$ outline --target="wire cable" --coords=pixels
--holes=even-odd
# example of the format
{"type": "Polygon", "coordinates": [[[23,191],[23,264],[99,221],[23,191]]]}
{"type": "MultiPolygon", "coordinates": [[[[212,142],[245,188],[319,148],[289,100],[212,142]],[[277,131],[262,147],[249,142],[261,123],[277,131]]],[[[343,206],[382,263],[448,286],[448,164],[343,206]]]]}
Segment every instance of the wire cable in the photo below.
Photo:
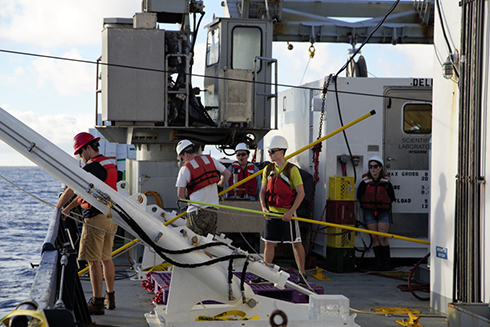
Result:
{"type": "Polygon", "coordinates": [[[440,0],[436,0],[438,15],[440,21],[441,27],[446,44],[448,48],[449,53],[449,57],[454,69],[455,74],[459,79],[459,72],[454,62],[452,55],[453,52],[447,35],[443,18],[440,4],[440,0]]]}
{"type": "Polygon", "coordinates": [[[4,179],[7,182],[21,191],[37,200],[42,203],[52,208],[53,208],[57,207],[55,205],[44,200],[34,195],[23,189],[17,185],[10,181],[6,178],[4,176],[0,175],[0,178],[4,179]]]}
{"type": "MultiPolygon", "coordinates": [[[[335,87],[335,93],[339,118],[342,127],[344,126],[340,104],[339,98],[338,93],[339,95],[338,87],[337,78],[340,73],[346,69],[350,62],[354,60],[355,57],[374,34],[382,25],[387,18],[394,10],[397,6],[400,1],[401,0],[397,0],[392,6],[385,16],[382,19],[366,39],[361,45],[360,47],[356,49],[352,55],[347,61],[340,69],[333,78],[335,87]]],[[[344,130],[342,131],[344,138],[349,154],[352,165],[353,166],[354,180],[355,182],[357,179],[357,174],[353,156],[351,150],[350,145],[347,138],[346,131],[344,130]]]]}
{"type": "MultiPolygon", "coordinates": [[[[0,52],[18,55],[32,56],[42,58],[58,60],[71,61],[81,63],[107,66],[131,69],[141,70],[153,72],[158,72],[174,74],[176,72],[171,71],[135,66],[124,65],[85,60],[79,59],[67,58],[56,56],[42,55],[33,53],[9,50],[4,49],[0,49],[0,52]]],[[[226,77],[213,76],[191,73],[190,77],[212,78],[218,80],[235,81],[245,83],[253,83],[271,86],[275,86],[276,84],[259,81],[252,81],[226,77]]],[[[387,96],[379,94],[347,91],[338,91],[338,93],[362,96],[376,97],[383,98],[387,98],[387,96]]],[[[279,87],[317,91],[322,91],[322,88],[318,88],[288,84],[278,84],[277,85],[279,87]]],[[[391,98],[395,99],[415,101],[426,102],[431,102],[425,99],[419,99],[400,97],[395,97],[391,96],[391,98]]]]}

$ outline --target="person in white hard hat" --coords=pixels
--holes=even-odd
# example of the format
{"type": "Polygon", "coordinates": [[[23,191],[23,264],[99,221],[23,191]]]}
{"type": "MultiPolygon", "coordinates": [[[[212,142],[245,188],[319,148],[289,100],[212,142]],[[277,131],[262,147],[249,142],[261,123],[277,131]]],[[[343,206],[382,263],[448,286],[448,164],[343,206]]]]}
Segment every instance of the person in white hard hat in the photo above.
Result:
{"type": "MultiPolygon", "coordinates": [[[[377,231],[385,233],[389,232],[389,226],[391,219],[391,203],[396,200],[393,186],[390,181],[390,176],[384,172],[383,165],[383,160],[378,156],[372,156],[368,162],[368,172],[362,176],[362,180],[358,188],[357,197],[364,212],[364,220],[369,230],[377,231]]],[[[385,236],[371,234],[373,249],[376,259],[376,267],[373,269],[384,271],[390,270],[390,248],[388,240],[385,236]]]]}
{"type": "MultiPolygon", "coordinates": [[[[250,154],[250,150],[247,144],[243,143],[239,143],[235,148],[236,161],[229,166],[228,169],[232,175],[227,186],[228,187],[250,176],[259,171],[259,170],[253,163],[248,161],[250,154]]],[[[259,175],[234,189],[228,192],[228,197],[243,199],[248,199],[252,201],[256,201],[260,190],[261,180],[259,175]]]]}
{"type": "MultiPolygon", "coordinates": [[[[232,174],[220,162],[208,155],[201,155],[197,154],[196,146],[190,140],[182,140],[177,144],[176,151],[179,159],[181,159],[185,162],[179,171],[176,183],[178,198],[215,204],[219,204],[218,191],[218,186],[223,188],[232,174]]],[[[209,234],[215,234],[217,226],[217,215],[216,208],[194,204],[188,207],[185,226],[200,235],[206,236],[209,234]]]]}
{"type": "MultiPolygon", "coordinates": [[[[298,280],[298,284],[302,286],[307,286],[307,278],[305,274],[305,251],[302,243],[299,225],[297,220],[292,220],[292,218],[304,198],[305,194],[302,179],[298,167],[290,163],[285,160],[285,154],[288,147],[287,140],[281,136],[274,136],[271,141],[268,147],[268,152],[271,162],[263,172],[260,194],[261,207],[264,212],[269,212],[278,213],[283,215],[282,219],[275,218],[265,215],[265,221],[262,239],[265,243],[264,256],[264,261],[268,263],[272,263],[275,255],[275,245],[282,241],[286,243],[293,243],[293,248],[299,269],[298,280]]],[[[260,277],[258,277],[250,282],[253,284],[265,284],[269,282],[260,277]]]]}

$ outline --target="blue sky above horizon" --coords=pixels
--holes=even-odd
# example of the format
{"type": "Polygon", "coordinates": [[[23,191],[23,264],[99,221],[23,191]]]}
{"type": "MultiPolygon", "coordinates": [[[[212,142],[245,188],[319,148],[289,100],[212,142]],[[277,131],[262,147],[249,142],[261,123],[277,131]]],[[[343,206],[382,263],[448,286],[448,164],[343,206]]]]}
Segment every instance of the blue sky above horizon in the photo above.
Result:
{"type": "MultiPolygon", "coordinates": [[[[70,154],[74,134],[93,128],[95,117],[95,65],[26,56],[0,52],[0,106],[70,154]]],[[[101,55],[101,32],[103,17],[130,17],[141,10],[141,0],[114,0],[74,2],[57,0],[32,1],[24,0],[0,1],[0,49],[94,61],[101,55]]],[[[433,45],[366,45],[362,51],[372,77],[432,77],[434,55],[433,45]]],[[[286,42],[274,43],[273,56],[279,60],[279,82],[283,84],[299,85],[308,62],[309,43],[294,43],[293,51],[287,50],[286,42]]],[[[315,56],[309,63],[303,83],[314,81],[337,72],[347,59],[348,44],[337,44],[315,43],[315,56]]],[[[0,141],[0,166],[33,166],[31,162],[0,141]]],[[[203,74],[204,70],[205,31],[201,30],[196,47],[194,73],[203,74]]],[[[206,14],[200,26],[204,26],[211,21],[214,13],[218,18],[224,15],[219,1],[204,0],[206,14]]],[[[202,86],[196,81],[194,86],[202,86]]]]}

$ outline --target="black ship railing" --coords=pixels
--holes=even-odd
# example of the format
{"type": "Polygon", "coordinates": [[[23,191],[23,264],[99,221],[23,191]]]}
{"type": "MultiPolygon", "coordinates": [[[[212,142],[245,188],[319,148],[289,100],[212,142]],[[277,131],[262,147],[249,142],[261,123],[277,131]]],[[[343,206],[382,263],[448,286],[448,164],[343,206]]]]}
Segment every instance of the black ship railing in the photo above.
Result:
{"type": "Polygon", "coordinates": [[[68,230],[76,228],[76,224],[72,219],[63,220],[60,213],[60,209],[54,209],[42,249],[41,260],[27,301],[20,303],[11,315],[9,326],[14,327],[27,327],[33,319],[43,320],[49,327],[63,327],[78,326],[92,323],[84,294],[78,274],[76,251],[69,240],[68,230]]]}

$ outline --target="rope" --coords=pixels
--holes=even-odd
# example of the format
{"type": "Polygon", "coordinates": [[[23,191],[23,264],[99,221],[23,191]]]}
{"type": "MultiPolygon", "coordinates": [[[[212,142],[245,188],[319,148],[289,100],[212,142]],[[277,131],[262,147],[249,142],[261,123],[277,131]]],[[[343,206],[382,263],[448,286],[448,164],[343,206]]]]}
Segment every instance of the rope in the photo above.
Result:
{"type": "Polygon", "coordinates": [[[158,206],[163,209],[164,209],[163,200],[161,196],[158,192],[152,191],[147,191],[143,193],[145,195],[150,194],[155,198],[157,206],[158,206]]]}
{"type": "Polygon", "coordinates": [[[15,184],[4,177],[5,176],[0,175],[0,178],[4,179],[7,182],[21,191],[32,197],[42,203],[52,208],[53,208],[57,207],[55,205],[48,202],[39,198],[25,190],[15,184]]]}
{"type": "MultiPolygon", "coordinates": [[[[294,245],[293,235],[293,231],[292,220],[289,221],[290,229],[290,234],[291,242],[293,253],[297,267],[298,267],[298,282],[300,277],[301,279],[303,273],[301,272],[298,258],[294,245]]],[[[309,284],[307,280],[305,280],[306,283],[308,288],[312,291],[315,292],[311,286],[309,284]]],[[[306,254],[304,260],[306,261],[306,254]]]]}
{"type": "MultiPolygon", "coordinates": [[[[125,240],[136,243],[135,240],[136,239],[132,239],[121,236],[114,233],[109,232],[100,228],[85,222],[80,214],[72,212],[71,210],[70,214],[65,216],[66,217],[74,220],[79,223],[81,223],[90,227],[107,233],[125,240]],[[78,219],[81,218],[83,219],[78,219]]],[[[21,191],[35,199],[40,202],[52,208],[56,208],[56,205],[55,205],[44,200],[23,189],[14,183],[5,178],[4,176],[0,175],[0,178],[4,179],[7,182],[21,191]]],[[[146,245],[143,241],[138,243],[141,244],[146,245]]]]}
{"type": "MultiPolygon", "coordinates": [[[[241,231],[238,227],[234,219],[229,210],[225,209],[225,211],[231,219],[232,222],[238,232],[241,236],[243,240],[256,255],[263,259],[263,258],[252,246],[248,241],[241,231]]],[[[243,214],[237,214],[240,215],[244,216],[248,216],[250,217],[255,215],[243,214]]],[[[204,208],[201,209],[208,210],[210,209],[204,208]]]]}

